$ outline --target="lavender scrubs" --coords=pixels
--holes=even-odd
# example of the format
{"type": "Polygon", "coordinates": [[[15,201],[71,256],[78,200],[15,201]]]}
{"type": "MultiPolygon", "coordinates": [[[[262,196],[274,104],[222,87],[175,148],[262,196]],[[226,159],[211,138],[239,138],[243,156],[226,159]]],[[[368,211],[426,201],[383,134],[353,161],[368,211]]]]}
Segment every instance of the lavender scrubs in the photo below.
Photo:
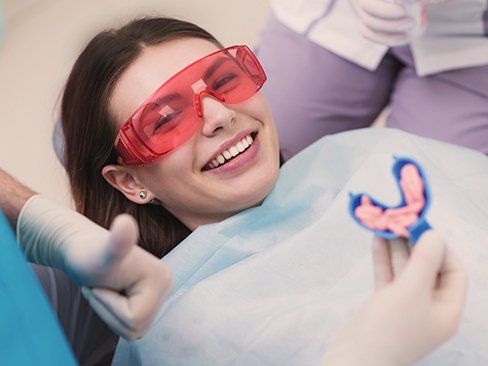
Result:
{"type": "Polygon", "coordinates": [[[488,66],[471,67],[420,77],[416,75],[412,55],[408,46],[391,48],[375,71],[370,71],[340,57],[290,29],[271,16],[262,36],[257,54],[268,76],[268,80],[263,89],[275,118],[284,157],[288,158],[324,135],[371,125],[386,105],[392,108],[387,120],[387,126],[460,145],[488,153],[488,66]]]}

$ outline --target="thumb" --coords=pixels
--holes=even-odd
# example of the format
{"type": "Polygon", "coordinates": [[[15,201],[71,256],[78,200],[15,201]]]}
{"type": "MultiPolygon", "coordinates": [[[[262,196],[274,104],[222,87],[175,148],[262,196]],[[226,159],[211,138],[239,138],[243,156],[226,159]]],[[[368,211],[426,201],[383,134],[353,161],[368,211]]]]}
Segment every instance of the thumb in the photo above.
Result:
{"type": "Polygon", "coordinates": [[[405,282],[407,286],[412,286],[416,289],[421,288],[431,292],[436,284],[437,277],[441,269],[442,264],[445,258],[446,248],[444,241],[437,232],[430,230],[422,235],[413,250],[410,258],[399,280],[405,282]]]}
{"type": "Polygon", "coordinates": [[[110,229],[110,235],[104,255],[104,264],[109,265],[118,261],[122,260],[137,243],[139,236],[137,223],[133,217],[127,214],[121,214],[116,217],[113,222],[110,229]]]}

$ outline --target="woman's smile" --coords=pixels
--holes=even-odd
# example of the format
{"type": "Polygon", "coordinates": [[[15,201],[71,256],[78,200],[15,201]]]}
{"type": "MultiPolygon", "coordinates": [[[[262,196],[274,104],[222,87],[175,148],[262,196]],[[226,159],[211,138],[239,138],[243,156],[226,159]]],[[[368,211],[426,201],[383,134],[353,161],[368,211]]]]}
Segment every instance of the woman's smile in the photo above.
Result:
{"type": "Polygon", "coordinates": [[[202,170],[211,174],[230,173],[241,169],[241,167],[246,166],[253,162],[259,151],[259,143],[257,140],[257,132],[243,131],[227,142],[223,144],[219,150],[209,161],[202,170]]]}

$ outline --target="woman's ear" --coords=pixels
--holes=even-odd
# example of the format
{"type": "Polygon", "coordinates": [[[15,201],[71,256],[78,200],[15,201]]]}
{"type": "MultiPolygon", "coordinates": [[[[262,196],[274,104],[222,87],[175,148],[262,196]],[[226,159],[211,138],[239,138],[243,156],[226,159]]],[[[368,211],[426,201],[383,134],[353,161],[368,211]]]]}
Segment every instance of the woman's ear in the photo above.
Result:
{"type": "Polygon", "coordinates": [[[102,168],[102,175],[107,182],[126,196],[126,198],[135,203],[140,204],[146,204],[155,199],[155,195],[146,188],[137,178],[129,168],[117,165],[108,165],[102,168]]]}

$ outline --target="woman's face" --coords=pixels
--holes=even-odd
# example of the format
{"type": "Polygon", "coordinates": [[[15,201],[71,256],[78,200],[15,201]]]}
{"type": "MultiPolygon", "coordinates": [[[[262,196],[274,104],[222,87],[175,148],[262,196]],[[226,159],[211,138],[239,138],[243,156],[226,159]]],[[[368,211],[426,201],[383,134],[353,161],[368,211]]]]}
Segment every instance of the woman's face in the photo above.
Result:
{"type": "MultiPolygon", "coordinates": [[[[124,184],[137,185],[149,193],[149,198],[155,197],[171,212],[192,230],[200,225],[220,221],[242,210],[258,204],[267,196],[274,186],[279,170],[279,151],[277,135],[273,119],[263,96],[259,92],[241,104],[225,104],[205,94],[202,98],[203,114],[201,128],[183,145],[172,152],[157,159],[149,164],[121,168],[132,176],[133,182],[128,179],[119,179],[124,184]],[[244,139],[251,134],[255,139],[245,151],[216,168],[209,169],[209,162],[225,150],[230,151],[231,147],[244,139]]],[[[111,112],[120,127],[145,100],[148,96],[173,75],[189,64],[219,49],[213,43],[197,38],[184,38],[170,41],[157,46],[146,48],[121,76],[116,84],[110,103],[111,112]]],[[[140,199],[126,190],[121,190],[129,199],[141,203],[140,199]]]]}

